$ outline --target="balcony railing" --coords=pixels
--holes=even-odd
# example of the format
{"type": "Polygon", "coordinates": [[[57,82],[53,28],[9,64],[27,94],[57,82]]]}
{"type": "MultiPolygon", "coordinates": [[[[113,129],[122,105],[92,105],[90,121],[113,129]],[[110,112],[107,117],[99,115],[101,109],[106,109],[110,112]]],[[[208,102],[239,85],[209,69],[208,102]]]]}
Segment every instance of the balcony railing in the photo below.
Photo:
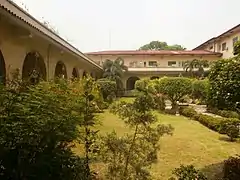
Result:
{"type": "MultiPolygon", "coordinates": [[[[160,71],[165,72],[181,72],[186,71],[182,68],[184,67],[128,67],[128,71],[135,71],[142,72],[147,71],[145,72],[149,71],[153,71],[160,72],[160,71]]],[[[208,68],[204,68],[205,71],[207,71],[210,69],[208,68]]],[[[195,69],[192,71],[196,71],[199,69],[195,69]]]]}

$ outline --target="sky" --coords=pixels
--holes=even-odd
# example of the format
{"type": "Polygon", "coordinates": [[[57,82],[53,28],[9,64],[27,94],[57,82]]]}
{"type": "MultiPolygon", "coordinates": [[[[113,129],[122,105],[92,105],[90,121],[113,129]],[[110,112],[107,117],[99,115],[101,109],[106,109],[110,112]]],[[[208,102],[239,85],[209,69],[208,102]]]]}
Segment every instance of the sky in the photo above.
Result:
{"type": "Polygon", "coordinates": [[[107,50],[135,50],[153,40],[165,41],[169,44],[178,44],[182,45],[188,49],[192,49],[211,38],[218,35],[240,23],[239,12],[240,0],[40,0],[15,0],[19,5],[24,4],[27,8],[30,14],[39,20],[43,20],[47,21],[58,30],[61,36],[69,41],[73,45],[83,52],[89,52],[107,50]]]}

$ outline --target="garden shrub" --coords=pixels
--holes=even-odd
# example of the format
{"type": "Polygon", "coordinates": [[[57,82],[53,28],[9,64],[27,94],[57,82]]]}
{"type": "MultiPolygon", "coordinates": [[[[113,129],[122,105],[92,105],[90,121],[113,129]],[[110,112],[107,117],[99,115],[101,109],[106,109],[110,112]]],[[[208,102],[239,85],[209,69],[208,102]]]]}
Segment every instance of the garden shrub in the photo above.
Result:
{"type": "Polygon", "coordinates": [[[78,137],[78,128],[83,119],[80,113],[82,109],[82,98],[79,94],[77,89],[70,89],[67,82],[64,81],[58,84],[47,82],[43,82],[35,86],[23,87],[21,82],[10,86],[4,87],[0,89],[0,169],[0,179],[10,179],[17,180],[21,179],[48,180],[52,179],[67,180],[81,180],[86,179],[84,160],[74,154],[71,149],[73,143],[78,137]]]}
{"type": "Polygon", "coordinates": [[[239,118],[240,120],[240,114],[236,113],[238,112],[227,110],[219,110],[216,108],[208,108],[207,111],[211,113],[216,114],[223,117],[230,118],[239,118]]]}
{"type": "Polygon", "coordinates": [[[222,59],[215,62],[211,68],[209,76],[210,90],[209,88],[208,105],[211,107],[215,107],[219,109],[223,109],[236,111],[238,105],[240,101],[240,90],[239,92],[240,86],[240,56],[237,56],[232,58],[226,59],[222,59]]]}
{"type": "MultiPolygon", "coordinates": [[[[180,165],[180,167],[175,169],[173,172],[173,173],[176,177],[176,179],[177,180],[207,180],[207,177],[200,171],[196,169],[193,165],[189,165],[185,166],[184,165],[180,165]]],[[[174,180],[175,178],[172,178],[172,180],[174,180]]]]}
{"type": "Polygon", "coordinates": [[[179,110],[179,114],[184,116],[192,118],[193,116],[197,114],[197,112],[191,107],[180,107],[179,110]]]}
{"type": "Polygon", "coordinates": [[[116,82],[106,78],[102,78],[97,80],[97,84],[100,86],[100,90],[105,101],[109,102],[111,103],[114,99],[116,96],[117,85],[116,82]]]}
{"type": "Polygon", "coordinates": [[[156,91],[163,94],[171,101],[172,105],[172,109],[176,109],[177,103],[177,101],[181,100],[184,96],[190,94],[192,89],[192,83],[191,79],[182,77],[165,77],[160,79],[159,79],[156,83],[155,87],[156,91]]]}
{"type": "Polygon", "coordinates": [[[229,136],[231,141],[232,141],[239,136],[239,135],[240,120],[239,119],[227,118],[223,119],[220,123],[219,132],[225,134],[229,136]]]}
{"type": "Polygon", "coordinates": [[[235,157],[230,157],[230,158],[224,161],[224,165],[223,169],[224,177],[226,180],[239,180],[240,178],[240,157],[239,155],[235,157]]]}
{"type": "Polygon", "coordinates": [[[201,103],[205,103],[207,98],[209,86],[209,82],[208,79],[203,79],[205,80],[194,80],[192,84],[192,95],[193,99],[197,99],[200,100],[201,103]]]}

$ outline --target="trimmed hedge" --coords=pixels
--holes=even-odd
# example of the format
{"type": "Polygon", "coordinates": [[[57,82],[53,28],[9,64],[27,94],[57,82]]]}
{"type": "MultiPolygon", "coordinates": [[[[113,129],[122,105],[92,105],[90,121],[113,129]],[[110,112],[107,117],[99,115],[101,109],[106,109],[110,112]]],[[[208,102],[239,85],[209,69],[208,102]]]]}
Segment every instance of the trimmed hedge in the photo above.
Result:
{"type": "Polygon", "coordinates": [[[180,114],[184,116],[188,117],[199,122],[203,125],[214,131],[218,132],[221,134],[225,134],[227,135],[233,140],[239,136],[239,130],[240,120],[235,118],[227,118],[215,117],[207,115],[199,114],[191,107],[181,107],[179,111],[180,114]]]}
{"type": "Polygon", "coordinates": [[[209,107],[208,112],[224,117],[229,118],[236,118],[240,119],[240,114],[238,114],[238,113],[234,111],[224,110],[219,110],[215,108],[210,108],[209,107]]]}

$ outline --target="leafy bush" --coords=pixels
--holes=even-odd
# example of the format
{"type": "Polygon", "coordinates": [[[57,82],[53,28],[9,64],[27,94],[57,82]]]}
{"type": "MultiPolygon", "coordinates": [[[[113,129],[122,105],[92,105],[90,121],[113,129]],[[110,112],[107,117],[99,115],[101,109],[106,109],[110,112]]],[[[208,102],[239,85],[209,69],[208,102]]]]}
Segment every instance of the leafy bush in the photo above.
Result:
{"type": "Polygon", "coordinates": [[[171,125],[164,125],[158,124],[154,127],[153,124],[157,123],[157,117],[153,114],[152,110],[152,106],[153,102],[152,96],[147,93],[142,93],[131,103],[121,102],[117,102],[113,104],[111,108],[111,112],[119,116],[122,121],[130,128],[133,130],[123,136],[117,136],[116,131],[101,138],[101,157],[104,163],[105,162],[107,166],[106,179],[132,179],[145,180],[152,179],[149,171],[150,165],[157,160],[157,151],[159,148],[159,143],[160,137],[166,134],[172,134],[173,129],[171,125]]]}
{"type": "Polygon", "coordinates": [[[191,118],[197,114],[197,112],[191,107],[180,107],[179,110],[179,114],[184,115],[182,116],[190,117],[191,118]]]}
{"type": "Polygon", "coordinates": [[[238,56],[228,59],[222,59],[215,62],[211,68],[209,76],[210,88],[209,92],[208,103],[210,107],[215,107],[219,109],[236,110],[237,103],[239,103],[240,101],[240,90],[239,92],[240,86],[240,56],[238,56]]]}
{"type": "MultiPolygon", "coordinates": [[[[177,178],[175,179],[180,180],[207,180],[206,176],[200,171],[196,169],[193,165],[186,165],[188,166],[181,165],[180,167],[175,169],[173,172],[173,173],[177,178]]],[[[173,177],[172,179],[174,179],[173,177]]]]}
{"type": "Polygon", "coordinates": [[[223,117],[230,118],[239,118],[240,120],[240,115],[236,112],[235,111],[223,110],[219,110],[216,108],[209,108],[207,109],[209,113],[210,112],[214,114],[216,114],[223,117]]]}
{"type": "Polygon", "coordinates": [[[104,79],[99,79],[98,78],[97,83],[100,87],[100,90],[105,101],[110,102],[112,102],[114,99],[116,95],[117,86],[116,82],[106,78],[102,78],[104,79]]]}
{"type": "Polygon", "coordinates": [[[209,81],[206,79],[202,80],[194,80],[192,84],[192,95],[193,99],[198,99],[202,102],[204,103],[206,101],[208,93],[209,85],[209,81]]]}
{"type": "Polygon", "coordinates": [[[166,106],[165,101],[165,97],[161,94],[155,94],[154,96],[153,94],[154,104],[154,109],[162,111],[164,111],[166,106]]]}
{"type": "Polygon", "coordinates": [[[83,107],[81,104],[82,98],[78,93],[78,89],[70,89],[66,81],[57,84],[45,82],[32,87],[22,87],[21,82],[12,86],[8,86],[0,89],[0,163],[0,179],[32,179],[36,180],[40,179],[79,180],[86,179],[85,168],[83,160],[74,154],[71,150],[71,145],[78,137],[78,126],[83,120],[80,112],[83,107]]]}
{"type": "Polygon", "coordinates": [[[191,94],[192,87],[192,83],[191,79],[182,77],[166,77],[162,78],[157,81],[156,82],[155,88],[157,92],[161,93],[167,96],[167,98],[171,101],[172,105],[172,109],[176,109],[177,104],[177,100],[178,101],[186,95],[191,94]]]}
{"type": "Polygon", "coordinates": [[[228,118],[226,118],[220,122],[219,132],[225,134],[226,134],[230,137],[231,141],[232,141],[239,136],[239,130],[240,124],[240,120],[238,119],[228,118]]]}
{"type": "Polygon", "coordinates": [[[223,166],[224,178],[227,180],[239,180],[240,178],[240,157],[239,155],[235,157],[230,157],[230,158],[224,161],[224,168],[223,166]]]}

